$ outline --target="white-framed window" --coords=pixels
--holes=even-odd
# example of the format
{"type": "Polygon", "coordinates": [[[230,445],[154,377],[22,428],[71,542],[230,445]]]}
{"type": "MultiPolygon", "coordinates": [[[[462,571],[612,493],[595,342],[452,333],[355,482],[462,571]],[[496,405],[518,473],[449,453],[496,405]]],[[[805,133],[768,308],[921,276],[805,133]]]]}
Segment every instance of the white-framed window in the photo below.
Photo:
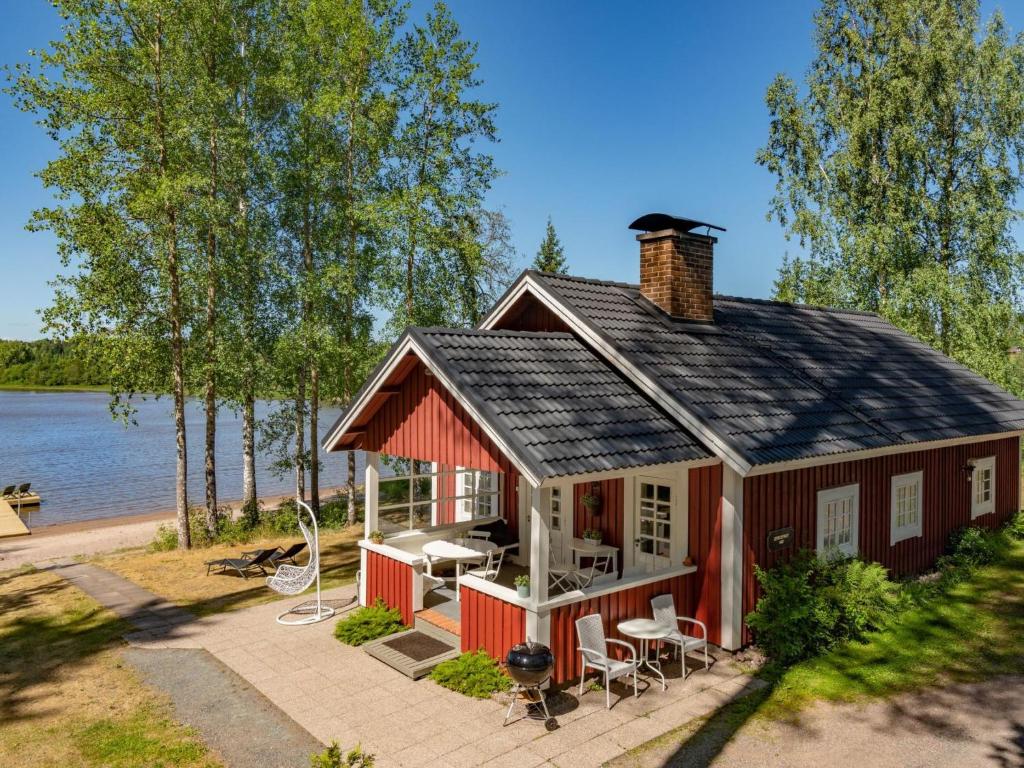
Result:
{"type": "Polygon", "coordinates": [[[859,516],[859,483],[820,491],[817,495],[817,550],[819,554],[826,555],[837,553],[850,556],[856,555],[858,550],[859,516]]]}
{"type": "Polygon", "coordinates": [[[550,495],[550,515],[549,528],[551,532],[561,532],[563,529],[563,519],[564,513],[562,497],[562,489],[556,486],[551,488],[550,495]]]}
{"type": "Polygon", "coordinates": [[[497,473],[480,470],[460,470],[460,486],[458,495],[462,513],[460,519],[470,519],[492,517],[497,516],[499,511],[499,482],[497,473]]]}
{"type": "Polygon", "coordinates": [[[993,512],[995,507],[995,456],[976,459],[972,461],[971,494],[971,519],[993,512]]]}
{"type": "Polygon", "coordinates": [[[891,525],[891,545],[906,539],[922,536],[922,509],[923,475],[921,471],[891,477],[891,498],[890,503],[891,525]]]}

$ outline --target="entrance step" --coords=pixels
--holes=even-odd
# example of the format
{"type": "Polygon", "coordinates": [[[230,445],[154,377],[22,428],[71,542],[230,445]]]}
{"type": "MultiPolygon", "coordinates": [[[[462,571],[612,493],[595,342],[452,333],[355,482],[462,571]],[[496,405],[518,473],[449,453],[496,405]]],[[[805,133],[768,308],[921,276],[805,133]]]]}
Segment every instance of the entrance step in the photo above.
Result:
{"type": "Polygon", "coordinates": [[[460,621],[451,617],[437,608],[427,608],[416,613],[416,627],[419,628],[423,625],[430,625],[446,632],[458,638],[461,634],[461,625],[460,621]]]}

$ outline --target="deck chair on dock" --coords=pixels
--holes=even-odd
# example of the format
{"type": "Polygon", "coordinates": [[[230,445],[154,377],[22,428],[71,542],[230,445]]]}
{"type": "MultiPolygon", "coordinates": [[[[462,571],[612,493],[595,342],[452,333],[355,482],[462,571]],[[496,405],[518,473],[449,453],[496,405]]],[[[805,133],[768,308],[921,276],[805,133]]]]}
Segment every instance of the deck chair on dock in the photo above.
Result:
{"type": "Polygon", "coordinates": [[[31,482],[27,482],[29,483],[24,483],[18,486],[14,496],[17,498],[24,497],[30,495],[31,482]]]}
{"type": "Polygon", "coordinates": [[[273,555],[277,552],[277,548],[259,550],[253,558],[224,558],[205,562],[208,576],[213,568],[218,568],[217,573],[224,573],[234,571],[246,579],[249,577],[249,571],[258,571],[260,575],[266,576],[267,572],[264,567],[264,563],[270,563],[273,555]]]}
{"type": "Polygon", "coordinates": [[[7,500],[13,498],[16,490],[16,485],[10,485],[3,488],[2,494],[0,494],[0,498],[7,500]]]}

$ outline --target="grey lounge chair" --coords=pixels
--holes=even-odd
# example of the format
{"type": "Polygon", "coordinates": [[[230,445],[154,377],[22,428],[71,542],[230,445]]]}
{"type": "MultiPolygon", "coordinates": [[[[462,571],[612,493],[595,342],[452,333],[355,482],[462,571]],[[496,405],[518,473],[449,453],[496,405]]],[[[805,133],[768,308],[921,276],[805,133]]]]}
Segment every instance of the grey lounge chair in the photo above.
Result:
{"type": "Polygon", "coordinates": [[[27,483],[24,483],[18,486],[16,493],[16,497],[22,497],[30,495],[29,490],[30,492],[31,482],[27,483]]]}
{"type": "Polygon", "coordinates": [[[263,566],[264,563],[271,563],[271,558],[278,548],[262,549],[252,558],[228,558],[206,561],[208,576],[212,568],[219,568],[218,573],[225,573],[233,570],[247,580],[249,570],[256,570],[265,577],[267,573],[263,566]]]}
{"type": "Polygon", "coordinates": [[[3,488],[2,494],[0,494],[0,497],[6,499],[14,497],[16,489],[16,485],[10,485],[3,488]]]}
{"type": "MultiPolygon", "coordinates": [[[[269,559],[269,564],[274,566],[286,562],[296,566],[295,556],[308,546],[305,542],[299,542],[290,546],[287,550],[281,551],[279,547],[275,548],[273,553],[269,559]]],[[[253,557],[259,554],[260,550],[244,552],[240,555],[244,558],[253,557]]]]}

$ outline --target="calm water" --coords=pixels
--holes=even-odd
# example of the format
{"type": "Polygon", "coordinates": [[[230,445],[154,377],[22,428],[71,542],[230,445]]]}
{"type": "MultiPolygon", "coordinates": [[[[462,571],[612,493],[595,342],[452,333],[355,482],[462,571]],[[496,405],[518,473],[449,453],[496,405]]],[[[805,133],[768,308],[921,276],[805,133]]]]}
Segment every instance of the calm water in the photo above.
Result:
{"type": "MultiPolygon", "coordinates": [[[[62,522],[163,511],[174,508],[175,466],[175,442],[170,397],[137,402],[136,425],[125,426],[111,418],[108,408],[109,398],[105,393],[53,392],[0,392],[0,486],[30,481],[44,500],[38,512],[33,513],[29,524],[36,526],[62,522]]],[[[241,417],[224,410],[219,420],[217,439],[218,496],[223,501],[239,499],[242,493],[241,417]]],[[[204,417],[198,401],[189,401],[187,409],[187,433],[189,453],[189,499],[194,503],[203,503],[203,463],[204,417]]],[[[292,477],[278,478],[267,470],[268,457],[257,456],[257,490],[260,496],[288,493],[294,487],[292,477]]],[[[345,482],[347,460],[344,452],[322,455],[321,487],[336,487],[345,482]]],[[[322,409],[321,437],[339,415],[337,409],[322,409]]],[[[270,403],[257,404],[258,418],[270,410],[270,403]]],[[[364,465],[359,454],[359,471],[364,465]]]]}

